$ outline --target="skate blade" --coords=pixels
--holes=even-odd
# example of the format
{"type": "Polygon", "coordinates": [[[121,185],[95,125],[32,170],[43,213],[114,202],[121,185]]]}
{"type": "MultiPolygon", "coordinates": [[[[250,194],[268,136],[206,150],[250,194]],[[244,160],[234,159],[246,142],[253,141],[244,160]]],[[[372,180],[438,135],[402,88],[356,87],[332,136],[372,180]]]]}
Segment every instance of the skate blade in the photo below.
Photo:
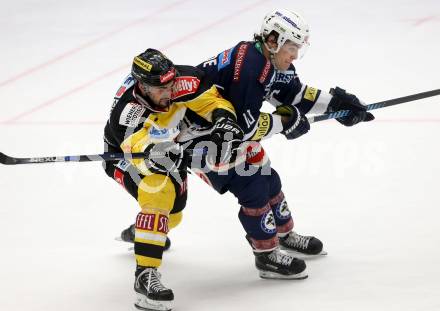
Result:
{"type": "Polygon", "coordinates": [[[149,299],[143,295],[138,293],[136,293],[136,301],[134,305],[137,309],[148,311],[171,311],[172,309],[172,305],[173,301],[158,301],[149,299]]]}
{"type": "Polygon", "coordinates": [[[259,276],[264,279],[273,279],[292,280],[300,280],[308,278],[308,275],[306,271],[304,271],[300,273],[289,275],[285,275],[270,271],[267,271],[259,270],[259,276]]]}
{"type": "Polygon", "coordinates": [[[324,250],[317,254],[306,254],[296,251],[291,250],[283,247],[280,247],[281,250],[296,258],[305,260],[310,259],[320,258],[320,257],[328,255],[329,254],[325,251],[324,250]]]}

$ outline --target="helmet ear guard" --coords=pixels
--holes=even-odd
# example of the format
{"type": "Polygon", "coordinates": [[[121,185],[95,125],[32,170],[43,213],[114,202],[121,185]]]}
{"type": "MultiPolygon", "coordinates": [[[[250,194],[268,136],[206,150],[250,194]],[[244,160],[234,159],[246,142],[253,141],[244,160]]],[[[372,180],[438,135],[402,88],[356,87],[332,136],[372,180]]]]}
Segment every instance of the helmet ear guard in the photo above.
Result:
{"type": "Polygon", "coordinates": [[[274,54],[278,52],[283,45],[288,41],[293,42],[301,48],[308,45],[310,32],[309,27],[307,23],[302,16],[297,13],[284,9],[276,10],[269,13],[264,17],[260,32],[264,44],[269,51],[274,54]],[[269,47],[266,41],[270,34],[275,34],[277,46],[276,48],[269,47]]]}

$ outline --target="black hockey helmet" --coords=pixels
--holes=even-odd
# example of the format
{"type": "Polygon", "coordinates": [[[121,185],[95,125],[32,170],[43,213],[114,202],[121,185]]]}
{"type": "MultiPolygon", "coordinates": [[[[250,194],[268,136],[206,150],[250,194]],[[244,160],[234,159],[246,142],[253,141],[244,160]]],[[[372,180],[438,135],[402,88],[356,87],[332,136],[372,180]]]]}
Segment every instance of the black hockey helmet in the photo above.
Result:
{"type": "Polygon", "coordinates": [[[152,86],[160,86],[166,84],[171,81],[176,77],[177,73],[176,69],[173,63],[163,54],[159,51],[154,49],[149,48],[144,52],[135,57],[133,61],[132,68],[132,76],[138,81],[145,84],[152,86]]]}

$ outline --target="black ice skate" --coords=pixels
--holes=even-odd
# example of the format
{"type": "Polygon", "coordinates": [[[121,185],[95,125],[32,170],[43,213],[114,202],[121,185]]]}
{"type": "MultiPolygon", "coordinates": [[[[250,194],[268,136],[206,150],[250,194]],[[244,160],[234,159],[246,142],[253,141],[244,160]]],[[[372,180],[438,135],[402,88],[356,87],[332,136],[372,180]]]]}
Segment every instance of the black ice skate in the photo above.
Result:
{"type": "Polygon", "coordinates": [[[292,231],[282,237],[279,237],[280,248],[285,251],[298,258],[305,259],[315,257],[322,255],[327,255],[327,252],[323,251],[323,246],[322,242],[318,239],[312,236],[303,236],[292,231]]]}
{"type": "Polygon", "coordinates": [[[156,268],[146,267],[148,268],[137,268],[136,273],[136,279],[134,287],[136,294],[136,298],[135,307],[142,310],[155,311],[168,311],[172,309],[172,304],[174,299],[174,295],[171,289],[169,289],[163,286],[160,280],[160,274],[156,268]]]}
{"type": "MultiPolygon", "coordinates": [[[[135,233],[135,225],[133,224],[127,228],[122,231],[120,237],[116,239],[119,240],[130,243],[134,243],[135,233]]],[[[164,251],[168,250],[170,248],[171,244],[171,242],[169,238],[167,236],[164,248],[164,251]]]]}
{"type": "Polygon", "coordinates": [[[308,277],[308,276],[305,270],[306,269],[306,265],[304,261],[300,259],[295,258],[289,254],[281,252],[279,248],[276,248],[275,250],[268,252],[262,252],[260,253],[254,252],[255,258],[255,264],[258,270],[261,278],[272,279],[304,279],[308,277]]]}

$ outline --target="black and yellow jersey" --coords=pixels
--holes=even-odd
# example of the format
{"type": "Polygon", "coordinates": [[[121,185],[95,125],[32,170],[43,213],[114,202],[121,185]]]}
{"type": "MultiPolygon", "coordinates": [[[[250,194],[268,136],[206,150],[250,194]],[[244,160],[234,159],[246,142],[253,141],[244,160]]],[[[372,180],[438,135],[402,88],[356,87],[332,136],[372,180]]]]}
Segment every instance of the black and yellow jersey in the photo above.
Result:
{"type": "MultiPolygon", "coordinates": [[[[130,75],[126,78],[116,93],[109,117],[104,132],[104,140],[114,152],[134,153],[145,151],[148,145],[166,140],[173,140],[179,132],[179,124],[188,109],[207,121],[212,122],[212,112],[217,109],[223,109],[235,115],[235,111],[231,103],[222,98],[216,87],[203,78],[203,72],[195,67],[187,66],[175,66],[180,75],[174,81],[172,96],[173,103],[169,107],[168,111],[162,112],[155,112],[148,110],[146,105],[141,104],[147,99],[141,97],[135,79],[130,75]]],[[[150,174],[143,159],[135,159],[131,161],[142,174],[150,174]]]]}

